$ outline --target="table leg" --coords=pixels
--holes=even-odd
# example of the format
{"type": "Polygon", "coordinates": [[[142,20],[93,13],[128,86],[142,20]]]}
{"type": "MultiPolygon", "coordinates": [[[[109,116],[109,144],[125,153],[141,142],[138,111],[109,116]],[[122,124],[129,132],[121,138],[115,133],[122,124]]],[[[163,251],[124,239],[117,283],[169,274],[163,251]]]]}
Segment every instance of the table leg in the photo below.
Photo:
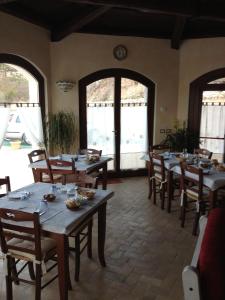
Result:
{"type": "Polygon", "coordinates": [[[57,235],[56,239],[57,241],[57,246],[58,266],[58,279],[60,295],[60,300],[68,300],[68,287],[70,287],[70,285],[68,273],[69,272],[68,267],[69,266],[68,259],[69,247],[68,242],[68,238],[64,235],[57,235]]]}
{"type": "Polygon", "coordinates": [[[173,171],[169,170],[168,169],[167,176],[167,191],[168,195],[167,200],[167,212],[170,213],[171,211],[171,205],[173,190],[173,171]]]}
{"type": "Polygon", "coordinates": [[[98,252],[99,260],[102,266],[104,267],[106,266],[104,254],[105,239],[106,227],[106,203],[105,203],[101,205],[98,210],[98,252]]]}
{"type": "Polygon", "coordinates": [[[102,189],[105,190],[107,189],[107,163],[105,164],[104,165],[102,169],[103,170],[102,175],[103,175],[102,182],[102,189]]]}

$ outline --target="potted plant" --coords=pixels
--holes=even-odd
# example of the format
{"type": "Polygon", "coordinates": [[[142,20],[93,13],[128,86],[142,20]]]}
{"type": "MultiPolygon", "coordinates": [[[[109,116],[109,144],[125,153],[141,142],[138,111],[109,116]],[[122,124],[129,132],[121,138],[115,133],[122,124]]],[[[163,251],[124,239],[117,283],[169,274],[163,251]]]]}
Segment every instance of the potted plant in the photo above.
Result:
{"type": "Polygon", "coordinates": [[[197,134],[191,130],[186,127],[186,122],[183,122],[182,126],[181,126],[179,121],[175,120],[174,128],[172,133],[167,135],[164,141],[164,143],[169,145],[172,151],[181,152],[185,149],[190,153],[193,153],[194,149],[200,142],[198,134],[197,134]]]}
{"type": "Polygon", "coordinates": [[[76,152],[77,148],[77,128],[75,118],[75,114],[72,112],[60,111],[56,113],[49,113],[46,117],[44,123],[44,131],[45,143],[46,147],[49,151],[49,153],[56,154],[68,153],[72,153],[76,152]]]}

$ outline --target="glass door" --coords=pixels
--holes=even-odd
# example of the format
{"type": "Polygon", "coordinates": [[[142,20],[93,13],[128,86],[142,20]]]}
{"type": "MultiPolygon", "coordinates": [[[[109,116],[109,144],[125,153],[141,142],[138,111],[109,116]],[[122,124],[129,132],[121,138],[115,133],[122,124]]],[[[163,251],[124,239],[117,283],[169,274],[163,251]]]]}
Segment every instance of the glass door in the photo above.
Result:
{"type": "Polygon", "coordinates": [[[79,84],[80,102],[80,144],[81,148],[92,148],[102,150],[102,155],[110,156],[113,160],[108,164],[108,169],[117,176],[128,175],[137,175],[146,173],[145,161],[140,158],[147,152],[152,141],[154,108],[154,83],[145,77],[135,72],[121,69],[111,69],[94,73],[82,79],[79,84]]]}
{"type": "Polygon", "coordinates": [[[147,94],[148,90],[146,86],[136,81],[126,78],[121,78],[121,99],[120,103],[121,115],[121,129],[120,152],[120,170],[135,170],[140,169],[145,167],[145,161],[141,159],[148,149],[147,124],[147,94]]]}
{"type": "Polygon", "coordinates": [[[87,96],[86,104],[87,108],[87,147],[94,149],[102,150],[102,155],[110,156],[113,160],[108,163],[108,170],[115,170],[115,135],[114,112],[114,88],[115,82],[114,78],[106,78],[94,82],[88,85],[86,90],[87,96]]]}

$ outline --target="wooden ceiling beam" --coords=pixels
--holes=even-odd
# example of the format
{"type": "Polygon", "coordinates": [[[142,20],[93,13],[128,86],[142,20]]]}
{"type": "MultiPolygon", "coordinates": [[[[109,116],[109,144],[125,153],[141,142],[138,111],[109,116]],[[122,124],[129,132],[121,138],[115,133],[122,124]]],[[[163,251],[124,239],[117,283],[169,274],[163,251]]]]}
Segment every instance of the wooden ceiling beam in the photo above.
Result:
{"type": "Polygon", "coordinates": [[[170,1],[162,1],[136,0],[106,0],[108,1],[100,0],[65,0],[65,1],[73,3],[81,4],[85,4],[99,6],[107,6],[113,8],[130,9],[137,10],[143,13],[154,13],[172,15],[177,15],[189,17],[193,16],[194,13],[195,15],[195,6],[189,3],[189,5],[183,5],[181,1],[176,0],[170,1]]]}
{"type": "Polygon", "coordinates": [[[220,6],[216,6],[215,3],[206,6],[206,4],[202,5],[198,1],[194,0],[184,1],[177,0],[169,1],[157,0],[159,1],[135,0],[106,0],[64,0],[72,3],[100,6],[102,5],[112,7],[124,9],[133,9],[145,13],[161,14],[181,16],[186,17],[194,17],[198,19],[210,20],[215,21],[221,22],[225,22],[224,5],[220,6]]]}
{"type": "Polygon", "coordinates": [[[60,28],[56,28],[52,30],[51,35],[51,41],[55,42],[61,40],[67,36],[72,33],[80,30],[80,29],[94,20],[105,13],[109,10],[110,10],[110,7],[106,7],[102,6],[104,7],[99,7],[96,9],[95,9],[84,16],[80,16],[80,17],[73,20],[72,20],[66,24],[62,25],[60,28]]]}
{"type": "Polygon", "coordinates": [[[176,19],[174,28],[171,40],[171,48],[175,49],[179,49],[182,39],[182,37],[184,30],[187,19],[186,17],[177,16],[176,19]]]}

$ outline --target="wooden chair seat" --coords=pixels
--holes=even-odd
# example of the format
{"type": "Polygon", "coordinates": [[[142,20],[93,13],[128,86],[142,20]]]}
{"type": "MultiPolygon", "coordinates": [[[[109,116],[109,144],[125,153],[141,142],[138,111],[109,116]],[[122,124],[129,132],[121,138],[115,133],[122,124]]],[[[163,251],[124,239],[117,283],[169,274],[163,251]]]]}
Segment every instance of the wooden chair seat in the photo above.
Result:
{"type": "MultiPolygon", "coordinates": [[[[198,186],[194,186],[190,188],[188,188],[186,189],[186,193],[187,197],[188,197],[194,200],[198,201],[199,197],[199,191],[198,186]]],[[[202,199],[207,199],[209,196],[209,190],[207,188],[203,188],[202,193],[202,199]]]]}
{"type": "MultiPolygon", "coordinates": [[[[42,181],[46,183],[50,183],[51,181],[51,180],[48,174],[44,173],[42,175],[42,181]]],[[[58,174],[53,174],[53,178],[54,182],[60,181],[62,179],[62,175],[58,174]]]]}
{"type": "MultiPolygon", "coordinates": [[[[55,250],[56,250],[56,241],[50,238],[45,238],[45,237],[41,239],[41,250],[42,260],[44,261],[45,258],[48,252],[55,250]]],[[[17,238],[13,238],[9,240],[8,245],[10,246],[14,246],[18,247],[22,249],[23,248],[27,250],[34,250],[35,248],[34,242],[17,238]]],[[[13,257],[24,260],[29,261],[34,261],[36,260],[35,255],[27,252],[11,249],[10,249],[8,253],[9,254],[13,257]]]]}

